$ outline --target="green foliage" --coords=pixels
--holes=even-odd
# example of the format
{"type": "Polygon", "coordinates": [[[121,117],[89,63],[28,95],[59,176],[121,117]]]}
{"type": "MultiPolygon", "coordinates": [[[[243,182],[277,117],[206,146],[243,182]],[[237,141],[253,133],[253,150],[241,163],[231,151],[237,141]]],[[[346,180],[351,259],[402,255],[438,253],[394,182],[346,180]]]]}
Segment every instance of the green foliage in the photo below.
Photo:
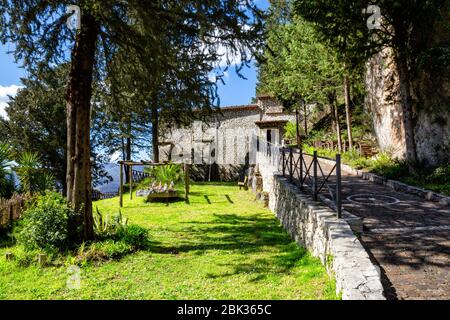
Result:
{"type": "MultiPolygon", "coordinates": [[[[132,252],[132,248],[112,240],[97,242],[95,254],[90,258],[85,254],[90,248],[91,243],[85,243],[79,250],[60,259],[61,264],[46,268],[40,268],[34,263],[27,269],[5,260],[5,252],[14,251],[20,247],[0,248],[0,298],[5,299],[204,299],[336,299],[335,281],[327,273],[321,262],[295,243],[283,229],[270,211],[254,201],[254,197],[249,193],[239,191],[235,184],[225,183],[215,184],[193,184],[190,205],[183,202],[167,205],[163,203],[145,204],[138,198],[124,198],[123,214],[135,223],[148,229],[151,236],[151,244],[144,250],[132,252]],[[65,290],[68,265],[80,265],[82,270],[82,290],[65,290]],[[227,202],[225,195],[229,196],[234,203],[227,202]],[[210,199],[211,205],[205,199],[205,195],[210,199]],[[102,263],[113,259],[112,263],[102,263]]],[[[118,198],[101,200],[97,203],[101,212],[116,212],[118,205],[118,198]]]]}
{"type": "Polygon", "coordinates": [[[149,238],[148,229],[145,228],[138,225],[130,225],[119,229],[116,235],[116,239],[127,244],[136,250],[139,249],[143,249],[147,247],[149,238]]]}
{"type": "Polygon", "coordinates": [[[10,159],[11,156],[10,147],[7,143],[1,142],[0,145],[0,198],[10,198],[15,190],[14,179],[12,175],[12,169],[13,163],[10,159]]]}
{"type": "Polygon", "coordinates": [[[81,245],[77,252],[76,262],[82,264],[88,262],[103,261],[115,259],[118,259],[134,251],[133,247],[122,241],[116,241],[110,239],[100,242],[95,242],[88,245],[81,245]]]}
{"type": "Polygon", "coordinates": [[[96,206],[96,213],[94,216],[94,230],[97,235],[101,238],[106,238],[111,237],[116,235],[118,231],[127,226],[128,222],[128,218],[122,216],[121,209],[117,214],[113,216],[106,214],[105,218],[96,206]]]}
{"type": "Polygon", "coordinates": [[[183,177],[183,173],[181,165],[177,164],[167,164],[169,165],[158,166],[147,168],[146,167],[145,171],[150,173],[153,179],[164,184],[170,184],[172,181],[176,184],[182,181],[183,177]]]}
{"type": "Polygon", "coordinates": [[[409,172],[406,162],[397,160],[392,158],[388,153],[379,153],[372,162],[371,167],[371,171],[375,173],[379,174],[389,179],[397,179],[401,177],[408,176],[409,172]]]}
{"type": "Polygon", "coordinates": [[[74,216],[74,212],[63,197],[59,194],[55,192],[48,192],[42,195],[37,196],[34,203],[24,212],[24,217],[20,223],[17,230],[15,231],[18,242],[24,245],[26,249],[65,250],[69,245],[69,240],[68,221],[74,216]]]}
{"type": "MultiPolygon", "coordinates": [[[[284,128],[285,132],[285,136],[283,136],[287,139],[294,140],[297,138],[297,130],[295,122],[288,122],[284,128]]],[[[301,134],[301,129],[299,127],[300,131],[299,131],[301,134]]]]}
{"type": "MultiPolygon", "coordinates": [[[[20,158],[24,152],[39,155],[39,166],[45,168],[51,175],[45,175],[50,179],[52,175],[57,184],[63,189],[66,183],[66,158],[65,150],[67,142],[66,109],[66,102],[65,97],[67,80],[70,66],[67,62],[48,69],[38,71],[28,78],[21,78],[23,87],[18,92],[16,96],[10,100],[5,110],[9,116],[5,119],[0,119],[0,136],[4,137],[11,146],[12,154],[17,156],[13,158],[20,158]]],[[[96,151],[101,141],[105,140],[98,132],[100,124],[99,115],[93,112],[92,117],[91,145],[93,149],[91,153],[94,159],[92,172],[94,184],[101,179],[105,179],[107,173],[102,170],[98,163],[103,161],[96,151]]],[[[94,84],[94,95],[98,95],[98,85],[94,84]]],[[[52,185],[51,181],[47,181],[52,185]]]]}
{"type": "Polygon", "coordinates": [[[430,180],[436,183],[449,184],[450,186],[450,164],[448,164],[436,168],[433,172],[430,177],[430,180]]]}
{"type": "Polygon", "coordinates": [[[19,157],[18,161],[18,165],[15,170],[19,178],[21,188],[22,192],[27,192],[31,194],[37,192],[43,192],[47,190],[52,190],[54,187],[54,179],[53,175],[46,171],[42,166],[40,162],[39,157],[36,153],[28,152],[23,152],[19,157]]]}
{"type": "Polygon", "coordinates": [[[258,91],[271,94],[282,100],[297,104],[302,100],[309,102],[328,102],[328,93],[342,87],[343,71],[343,66],[337,59],[336,52],[326,47],[320,39],[312,24],[299,17],[295,17],[289,23],[272,26],[268,33],[268,49],[265,53],[265,59],[260,69],[260,81],[258,91]]]}

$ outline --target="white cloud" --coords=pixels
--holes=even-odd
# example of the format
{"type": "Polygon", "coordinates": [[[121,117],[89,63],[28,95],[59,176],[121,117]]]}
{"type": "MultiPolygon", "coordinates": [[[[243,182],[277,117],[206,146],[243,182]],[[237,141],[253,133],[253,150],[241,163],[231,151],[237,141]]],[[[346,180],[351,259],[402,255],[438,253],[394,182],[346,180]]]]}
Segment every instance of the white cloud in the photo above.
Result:
{"type": "Polygon", "coordinates": [[[7,115],[5,111],[6,106],[7,108],[7,103],[10,99],[10,96],[13,97],[16,95],[18,90],[22,88],[23,87],[15,85],[5,86],[1,86],[0,84],[0,116],[5,118],[7,115]]]}

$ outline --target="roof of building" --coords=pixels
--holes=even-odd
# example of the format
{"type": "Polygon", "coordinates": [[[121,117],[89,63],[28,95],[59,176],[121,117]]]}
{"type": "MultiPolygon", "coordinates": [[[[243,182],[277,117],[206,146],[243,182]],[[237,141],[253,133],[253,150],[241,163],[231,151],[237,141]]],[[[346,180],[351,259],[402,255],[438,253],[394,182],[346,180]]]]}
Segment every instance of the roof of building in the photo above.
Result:
{"type": "Polygon", "coordinates": [[[274,99],[271,95],[267,94],[259,94],[258,96],[257,94],[257,99],[264,100],[270,99],[274,99]]]}
{"type": "Polygon", "coordinates": [[[258,127],[263,128],[274,127],[278,127],[281,125],[285,125],[290,121],[286,120],[268,120],[266,121],[256,121],[255,123],[258,127]]]}
{"type": "Polygon", "coordinates": [[[226,106],[219,109],[225,111],[232,110],[245,110],[249,109],[250,110],[259,109],[259,106],[256,104],[252,104],[248,105],[242,105],[230,106],[226,106]]]}
{"type": "MultiPolygon", "coordinates": [[[[259,106],[255,104],[250,104],[248,105],[243,105],[227,106],[216,109],[212,109],[212,112],[217,111],[230,111],[249,110],[255,110],[259,109],[259,106]]],[[[199,109],[195,109],[194,112],[200,112],[203,110],[199,109]]]]}

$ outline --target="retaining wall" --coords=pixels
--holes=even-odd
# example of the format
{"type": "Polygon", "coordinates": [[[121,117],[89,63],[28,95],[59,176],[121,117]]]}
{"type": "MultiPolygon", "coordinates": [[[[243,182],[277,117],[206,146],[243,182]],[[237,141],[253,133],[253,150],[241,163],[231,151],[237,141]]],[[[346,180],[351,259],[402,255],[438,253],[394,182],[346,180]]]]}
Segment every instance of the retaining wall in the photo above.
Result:
{"type": "Polygon", "coordinates": [[[263,190],[269,194],[269,207],[279,220],[285,229],[298,244],[308,249],[314,256],[319,257],[322,263],[327,267],[327,271],[335,277],[337,294],[341,293],[344,300],[384,300],[383,287],[381,283],[380,269],[370,260],[369,256],[345,219],[337,219],[335,212],[325,205],[315,202],[311,196],[301,193],[297,186],[293,185],[285,178],[278,174],[276,156],[270,159],[259,151],[257,155],[258,170],[263,180],[263,190]]]}

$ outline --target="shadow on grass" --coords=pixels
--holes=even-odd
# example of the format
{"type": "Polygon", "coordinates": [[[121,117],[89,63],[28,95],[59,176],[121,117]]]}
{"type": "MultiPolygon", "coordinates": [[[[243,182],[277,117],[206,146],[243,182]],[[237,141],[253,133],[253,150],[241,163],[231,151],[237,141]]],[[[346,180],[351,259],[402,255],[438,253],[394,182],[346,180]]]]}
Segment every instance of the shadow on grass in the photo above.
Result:
{"type": "Polygon", "coordinates": [[[11,235],[12,228],[10,227],[0,227],[0,249],[13,246],[15,243],[15,241],[11,235]]]}
{"type": "Polygon", "coordinates": [[[208,275],[210,278],[231,276],[237,274],[253,274],[257,276],[252,281],[262,280],[270,274],[287,273],[293,268],[300,264],[317,263],[310,259],[305,249],[300,247],[290,239],[288,235],[276,222],[273,218],[254,215],[245,217],[233,214],[215,214],[213,220],[208,222],[189,221],[181,223],[190,225],[175,231],[179,234],[185,234],[189,242],[172,246],[156,245],[151,246],[150,250],[155,253],[168,254],[193,253],[199,256],[209,250],[236,251],[241,254],[262,253],[268,257],[250,261],[237,261],[231,258],[230,263],[225,265],[231,267],[235,270],[230,274],[208,275]]]}
{"type": "Polygon", "coordinates": [[[228,194],[225,195],[225,196],[227,200],[230,204],[234,204],[234,202],[233,202],[228,194]]]}

